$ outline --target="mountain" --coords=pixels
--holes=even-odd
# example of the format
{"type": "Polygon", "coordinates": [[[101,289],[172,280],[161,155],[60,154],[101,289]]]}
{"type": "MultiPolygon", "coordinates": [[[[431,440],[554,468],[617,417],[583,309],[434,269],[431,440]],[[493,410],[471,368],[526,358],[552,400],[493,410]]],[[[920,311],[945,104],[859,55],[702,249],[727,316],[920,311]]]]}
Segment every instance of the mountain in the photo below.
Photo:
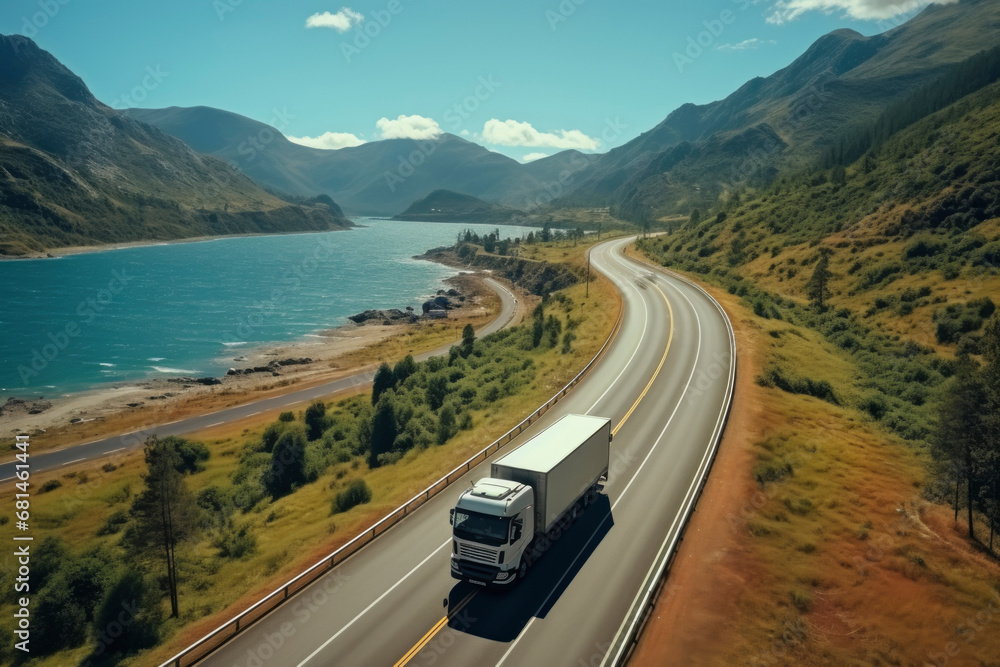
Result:
{"type": "Polygon", "coordinates": [[[523,212],[515,209],[487,202],[472,196],[446,190],[435,190],[426,197],[413,203],[403,212],[392,218],[396,220],[501,224],[510,222],[519,217],[523,216],[523,212]]]}
{"type": "Polygon", "coordinates": [[[769,76],[752,79],[723,100],[703,105],[684,104],[651,130],[599,157],[560,204],[581,206],[611,205],[613,212],[630,219],[645,219],[671,213],[687,213],[697,207],[716,207],[722,195],[768,183],[781,171],[810,165],[845,132],[870,121],[921,86],[947,75],[952,68],[995,44],[1000,30],[1000,4],[990,0],[964,0],[951,5],[932,5],[906,23],[880,35],[867,37],[851,30],[838,30],[822,37],[789,66],[769,76]]]}
{"type": "MultiPolygon", "coordinates": [[[[359,146],[330,150],[307,147],[289,141],[278,128],[227,111],[206,107],[172,107],[164,109],[130,109],[125,112],[132,118],[150,124],[178,138],[196,150],[223,159],[272,190],[299,195],[331,194],[349,213],[363,215],[393,215],[436,189],[448,189],[521,209],[547,202],[539,197],[561,180],[590,165],[590,156],[568,150],[525,165],[447,132],[429,140],[393,139],[368,142],[359,146]]],[[[275,125],[283,125],[283,119],[276,117],[275,125]]]]}
{"type": "Polygon", "coordinates": [[[352,225],[331,201],[292,203],[265,191],[248,178],[217,159],[198,154],[187,145],[157,129],[134,120],[96,100],[83,81],[27,37],[0,35],[0,254],[18,254],[62,246],[245,233],[343,229],[352,225]]]}

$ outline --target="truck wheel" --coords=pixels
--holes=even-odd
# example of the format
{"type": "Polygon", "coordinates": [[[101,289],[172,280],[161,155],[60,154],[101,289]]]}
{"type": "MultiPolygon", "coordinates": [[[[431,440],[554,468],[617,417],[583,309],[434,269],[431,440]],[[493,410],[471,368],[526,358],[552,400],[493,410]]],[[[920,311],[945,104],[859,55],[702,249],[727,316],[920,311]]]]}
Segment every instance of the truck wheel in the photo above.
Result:
{"type": "Polygon", "coordinates": [[[526,576],[528,569],[528,564],[526,559],[522,557],[522,559],[520,560],[517,572],[517,576],[519,581],[523,580],[526,576]]]}
{"type": "Polygon", "coordinates": [[[579,518],[581,511],[579,503],[575,503],[571,508],[570,515],[571,519],[575,522],[579,518]]]}

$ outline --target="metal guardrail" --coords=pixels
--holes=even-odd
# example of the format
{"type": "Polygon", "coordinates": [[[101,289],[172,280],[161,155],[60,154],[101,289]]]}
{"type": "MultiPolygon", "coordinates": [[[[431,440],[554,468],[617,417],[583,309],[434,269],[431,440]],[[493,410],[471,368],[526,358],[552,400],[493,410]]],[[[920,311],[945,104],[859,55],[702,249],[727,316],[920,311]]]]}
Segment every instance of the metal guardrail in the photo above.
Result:
{"type": "Polygon", "coordinates": [[[237,615],[163,663],[160,667],[183,667],[194,664],[278,607],[292,596],[321,577],[414,511],[510,442],[557,403],[593,368],[610,346],[620,329],[624,308],[622,308],[611,332],[601,348],[584,368],[559,391],[522,421],[492,443],[345,544],[237,615]]]}
{"type": "Polygon", "coordinates": [[[706,484],[717,454],[731,410],[735,387],[737,366],[735,333],[730,320],[719,302],[697,283],[675,272],[636,257],[629,258],[666,274],[689,285],[705,295],[720,312],[726,322],[728,336],[733,354],[727,388],[726,405],[717,422],[717,432],[711,446],[710,458],[694,493],[689,497],[680,528],[671,540],[666,541],[654,564],[655,574],[645,585],[636,599],[639,603],[630,608],[622,627],[627,627],[624,637],[616,639],[602,663],[610,667],[619,667],[628,663],[638,643],[639,639],[655,606],[680,547],[681,542],[706,484]]]}

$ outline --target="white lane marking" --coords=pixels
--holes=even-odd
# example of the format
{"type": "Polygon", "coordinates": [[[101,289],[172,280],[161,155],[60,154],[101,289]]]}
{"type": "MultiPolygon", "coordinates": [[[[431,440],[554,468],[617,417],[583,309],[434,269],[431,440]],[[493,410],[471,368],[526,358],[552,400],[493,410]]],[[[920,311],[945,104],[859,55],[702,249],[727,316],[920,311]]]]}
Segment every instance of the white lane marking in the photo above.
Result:
{"type": "Polygon", "coordinates": [[[61,464],[61,466],[64,466],[68,465],[85,460],[85,458],[80,458],[61,464]]]}
{"type": "Polygon", "coordinates": [[[105,454],[109,454],[124,450],[125,448],[126,447],[122,447],[117,449],[106,451],[105,454]]]}
{"type": "Polygon", "coordinates": [[[203,428],[210,428],[224,424],[225,423],[227,423],[223,421],[222,422],[218,422],[213,424],[211,424],[203,428]]]}
{"type": "Polygon", "coordinates": [[[380,602],[440,551],[451,543],[453,539],[449,538],[429,555],[406,574],[390,588],[356,616],[336,633],[302,661],[297,666],[301,667],[318,654],[361,618],[370,610],[380,602]]]}
{"type": "MultiPolygon", "coordinates": [[[[736,370],[735,337],[728,317],[718,302],[697,285],[684,281],[708,296],[727,323],[727,338],[731,346],[731,359],[726,399],[721,407],[717,420],[698,468],[698,473],[692,480],[685,495],[685,499],[655,558],[614,637],[611,646],[615,646],[624,632],[630,634],[642,616],[637,614],[629,625],[629,619],[633,610],[645,591],[649,590],[650,578],[655,576],[656,581],[662,576],[667,562],[663,557],[671,542],[676,545],[678,537],[676,533],[678,523],[695,502],[694,489],[707,472],[713,450],[720,436],[725,423],[724,419],[734,391],[734,379],[736,370]]],[[[602,666],[609,664],[616,664],[628,646],[623,643],[615,656],[607,654],[602,662],[602,666]]]]}
{"type": "MultiPolygon", "coordinates": [[[[451,542],[450,538],[405,575],[384,593],[356,616],[352,620],[312,653],[306,659],[299,663],[300,667],[313,658],[327,646],[334,641],[345,631],[361,618],[411,575],[415,572],[432,557],[451,542]]],[[[648,311],[645,300],[639,292],[633,287],[642,301],[645,311],[644,330],[643,337],[645,334],[646,323],[648,322],[648,311]]],[[[616,377],[611,386],[618,382],[624,373],[624,371],[616,377]]],[[[608,270],[615,274],[622,279],[620,272],[608,270]]],[[[635,351],[626,366],[630,365],[635,355],[635,351]]],[[[602,395],[598,402],[607,394],[607,391],[602,395]]],[[[622,280],[624,284],[628,285],[627,280],[622,280]]],[[[636,353],[641,346],[637,346],[636,353]]],[[[589,409],[592,410],[593,406],[589,409]]]]}
{"type": "MultiPolygon", "coordinates": [[[[576,563],[589,546],[598,533],[600,527],[624,498],[632,485],[661,442],[669,426],[676,414],[693,379],[700,354],[702,339],[702,327],[697,311],[686,295],[677,288],[671,285],[688,302],[695,314],[699,331],[695,360],[681,396],[670,416],[653,445],[619,496],[613,504],[607,516],[603,519],[556,584],[508,649],[497,663],[495,667],[500,667],[525,635],[570,571],[575,567],[576,563]]],[[[681,509],[675,517],[674,524],[671,528],[671,533],[684,509],[683,503],[681,509]]],[[[692,483],[696,483],[700,479],[696,476],[692,483]]]]}
{"type": "Polygon", "coordinates": [[[13,479],[14,479],[14,476],[11,476],[0,480],[0,483],[13,479]]]}
{"type": "MultiPolygon", "coordinates": [[[[301,662],[300,662],[298,667],[301,667],[318,654],[325,648],[333,642],[342,634],[387,596],[428,561],[437,553],[451,542],[450,537],[449,540],[445,542],[412,569],[391,587],[359,613],[347,624],[325,642],[301,662]]],[[[626,369],[628,365],[630,365],[635,356],[636,352],[641,348],[641,342],[645,335],[646,327],[648,320],[648,309],[645,300],[635,287],[630,285],[630,284],[619,271],[613,271],[608,267],[609,271],[623,280],[623,284],[630,286],[633,291],[635,291],[642,301],[644,309],[644,316],[643,335],[640,339],[640,345],[637,345],[636,351],[635,351],[626,364],[626,369]]],[[[624,373],[624,369],[614,380],[608,390],[606,390],[594,405],[596,405],[620,379],[624,373]]],[[[617,268],[626,268],[628,266],[618,261],[614,262],[617,268]]],[[[635,473],[637,475],[645,463],[645,459],[635,473]]],[[[691,379],[689,376],[688,385],[691,379]]],[[[692,370],[692,378],[693,376],[694,370],[692,370]]],[[[592,410],[594,406],[591,406],[590,410],[592,410]]],[[[616,260],[618,258],[611,256],[616,260]]],[[[697,362],[697,356],[696,358],[695,365],[697,362]]],[[[699,340],[699,347],[700,345],[700,338],[699,340]]]]}
{"type": "MultiPolygon", "coordinates": [[[[640,297],[641,302],[643,306],[643,314],[644,320],[642,334],[636,347],[629,359],[614,380],[593,404],[587,409],[586,413],[589,414],[605,397],[617,383],[628,369],[637,353],[642,347],[642,343],[645,337],[647,330],[649,310],[645,300],[635,287],[623,277],[621,273],[611,270],[610,265],[605,267],[609,273],[613,273],[617,276],[640,297]]],[[[624,301],[622,306],[624,309],[624,301]]]]}
{"type": "Polygon", "coordinates": [[[249,413],[251,414],[246,415],[246,417],[249,417],[254,416],[260,414],[260,411],[256,411],[258,412],[249,413]]]}

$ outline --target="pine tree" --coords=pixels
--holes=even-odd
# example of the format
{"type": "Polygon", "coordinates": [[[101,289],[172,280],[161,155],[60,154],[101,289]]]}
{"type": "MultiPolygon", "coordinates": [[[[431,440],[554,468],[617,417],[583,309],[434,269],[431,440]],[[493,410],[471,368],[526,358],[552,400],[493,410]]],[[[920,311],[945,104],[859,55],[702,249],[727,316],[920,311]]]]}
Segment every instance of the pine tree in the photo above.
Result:
{"type": "Polygon", "coordinates": [[[326,404],[318,400],[312,403],[305,411],[304,419],[307,431],[307,436],[308,440],[313,441],[318,439],[322,436],[327,424],[325,416],[326,412],[326,404]]]}
{"type": "Polygon", "coordinates": [[[153,436],[145,443],[144,454],[147,471],[143,476],[144,488],[131,505],[131,513],[135,521],[132,535],[139,547],[154,550],[162,550],[166,570],[172,617],[179,616],[177,557],[177,546],[192,536],[199,522],[199,509],[193,496],[187,488],[184,476],[178,469],[181,459],[174,446],[153,436]]]}
{"type": "Polygon", "coordinates": [[[981,495],[990,525],[990,550],[993,550],[994,536],[1000,526],[1000,314],[994,314],[987,323],[981,339],[980,345],[985,364],[982,373],[984,392],[983,408],[985,439],[980,462],[985,482],[981,491],[981,495]]]}
{"type": "Polygon", "coordinates": [[[396,412],[393,392],[388,392],[379,399],[372,418],[371,435],[371,445],[368,458],[369,468],[376,468],[380,466],[379,456],[389,452],[398,434],[396,419],[396,412]]]}
{"type": "Polygon", "coordinates": [[[462,343],[460,349],[461,357],[466,358],[472,353],[476,339],[475,330],[471,324],[466,324],[463,330],[462,339],[462,343]]]}
{"type": "Polygon", "coordinates": [[[823,247],[820,251],[820,256],[813,273],[806,285],[807,296],[810,300],[811,304],[821,312],[825,310],[827,299],[832,295],[828,285],[831,275],[829,268],[829,258],[833,251],[823,247]]]}
{"type": "Polygon", "coordinates": [[[959,490],[964,479],[966,486],[969,537],[975,538],[973,515],[977,494],[978,471],[985,438],[985,424],[982,401],[985,389],[981,372],[977,363],[966,355],[958,357],[955,375],[946,385],[941,401],[937,436],[934,445],[936,455],[952,462],[956,472],[956,492],[955,507],[957,520],[959,490]]]}
{"type": "Polygon", "coordinates": [[[396,380],[393,370],[386,362],[383,362],[376,372],[373,381],[372,395],[371,399],[373,405],[377,404],[382,394],[395,386],[396,380]]]}

